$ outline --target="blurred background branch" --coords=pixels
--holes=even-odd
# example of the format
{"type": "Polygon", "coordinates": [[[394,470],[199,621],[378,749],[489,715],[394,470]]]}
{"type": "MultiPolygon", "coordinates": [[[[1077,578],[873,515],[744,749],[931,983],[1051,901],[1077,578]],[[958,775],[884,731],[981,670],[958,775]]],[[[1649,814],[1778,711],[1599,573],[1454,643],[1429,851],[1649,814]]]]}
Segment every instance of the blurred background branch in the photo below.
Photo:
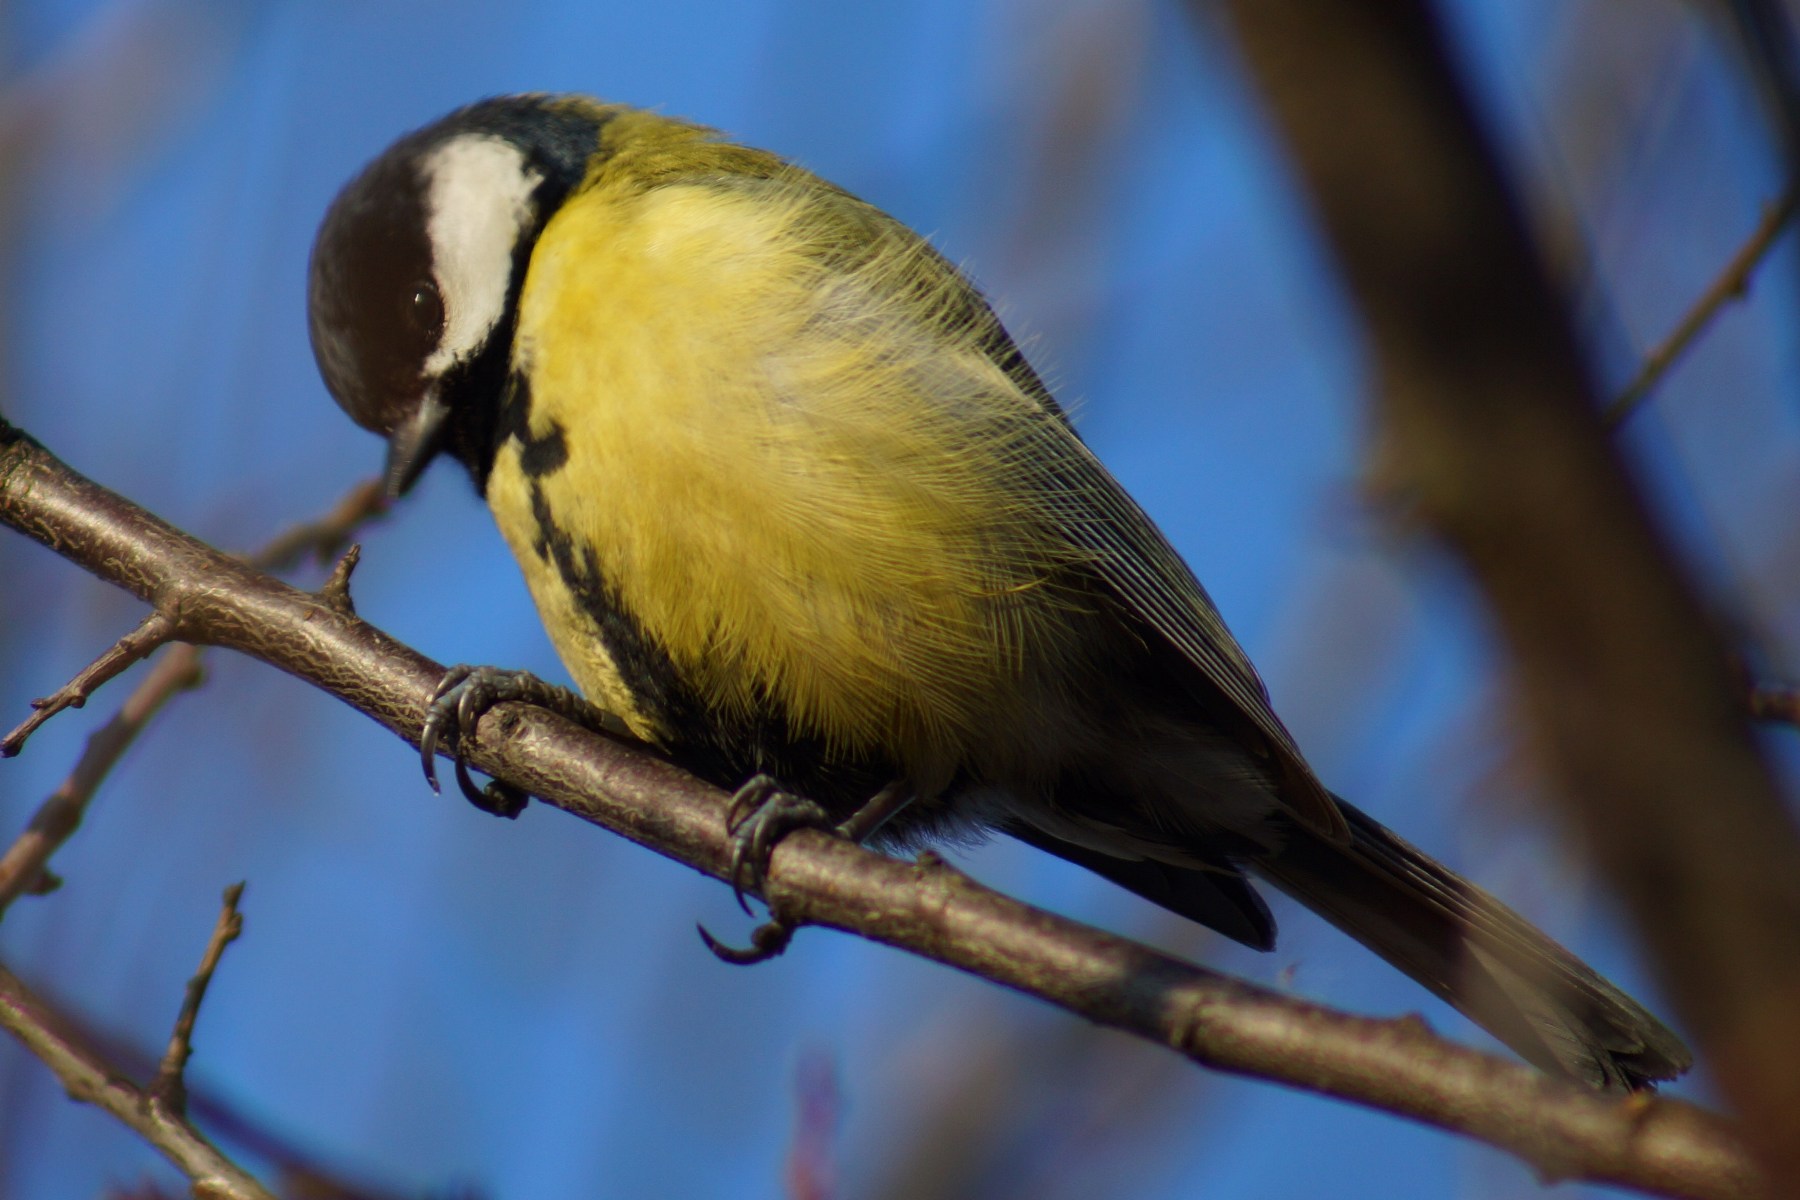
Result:
{"type": "Polygon", "coordinates": [[[1782,233],[1786,231],[1800,207],[1800,192],[1792,188],[1777,201],[1768,206],[1754,231],[1666,337],[1648,352],[1636,374],[1605,407],[1604,421],[1610,428],[1622,424],[1651,393],[1657,384],[1728,303],[1743,298],[1749,290],[1751,277],[1782,233]]]}
{"type": "Polygon", "coordinates": [[[73,1099],[96,1105],[131,1129],[178,1167],[192,1182],[196,1195],[232,1200],[274,1200],[273,1195],[223,1154],[189,1124],[184,1115],[156,1103],[148,1090],[139,1087],[77,1039],[65,1035],[55,1013],[42,1004],[11,972],[0,966],[0,1024],[52,1070],[73,1099]]]}
{"type": "Polygon", "coordinates": [[[1520,700],[1543,761],[1586,844],[1627,906],[1774,1181],[1800,1182],[1800,835],[1751,737],[1739,689],[1711,621],[1671,558],[1602,431],[1588,371],[1428,4],[1325,0],[1243,0],[1233,6],[1236,25],[1364,318],[1377,363],[1382,475],[1409,497],[1480,582],[1513,653],[1520,700]]]}

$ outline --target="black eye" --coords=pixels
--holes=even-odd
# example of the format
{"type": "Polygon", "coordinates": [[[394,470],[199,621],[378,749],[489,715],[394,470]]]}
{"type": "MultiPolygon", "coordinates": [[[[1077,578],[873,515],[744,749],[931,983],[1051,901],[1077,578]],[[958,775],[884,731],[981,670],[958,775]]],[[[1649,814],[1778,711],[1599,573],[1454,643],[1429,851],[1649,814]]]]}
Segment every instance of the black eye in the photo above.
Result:
{"type": "Polygon", "coordinates": [[[442,331],[445,317],[442,299],[434,282],[426,281],[419,283],[411,296],[407,314],[411,326],[427,340],[434,341],[442,331]]]}

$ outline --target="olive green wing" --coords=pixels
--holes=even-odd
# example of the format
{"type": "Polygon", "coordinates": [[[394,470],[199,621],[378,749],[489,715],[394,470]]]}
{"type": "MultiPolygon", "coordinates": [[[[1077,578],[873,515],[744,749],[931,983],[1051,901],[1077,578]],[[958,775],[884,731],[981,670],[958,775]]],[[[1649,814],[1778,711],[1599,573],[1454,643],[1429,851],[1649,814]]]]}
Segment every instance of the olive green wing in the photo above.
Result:
{"type": "Polygon", "coordinates": [[[1077,436],[1028,366],[1019,358],[1010,373],[1060,419],[1043,423],[1036,447],[1063,533],[1091,556],[1092,569],[1124,609],[1176,651],[1264,737],[1283,787],[1282,796],[1297,816],[1319,833],[1334,839],[1348,838],[1348,827],[1336,800],[1317,778],[1271,706],[1263,682],[1201,584],[1153,522],[1077,436]]]}
{"type": "MultiPolygon", "coordinates": [[[[1335,799],[1318,780],[1269,703],[1265,687],[1200,583],[1156,526],[1084,444],[979,291],[929,244],[887,214],[785,163],[765,178],[732,177],[728,186],[803,197],[808,213],[803,225],[811,254],[837,274],[854,274],[904,302],[883,308],[908,314],[931,313],[931,327],[914,333],[944,345],[943,369],[954,374],[960,350],[971,350],[1001,371],[1025,401],[1014,462],[1037,477],[1036,497],[1103,586],[1129,615],[1183,658],[1264,740],[1283,799],[1298,819],[1333,841],[1348,839],[1348,827],[1335,799]],[[869,270],[871,263],[907,262],[905,270],[869,270]]],[[[986,383],[970,382],[972,391],[993,387],[991,374],[986,383]]]]}

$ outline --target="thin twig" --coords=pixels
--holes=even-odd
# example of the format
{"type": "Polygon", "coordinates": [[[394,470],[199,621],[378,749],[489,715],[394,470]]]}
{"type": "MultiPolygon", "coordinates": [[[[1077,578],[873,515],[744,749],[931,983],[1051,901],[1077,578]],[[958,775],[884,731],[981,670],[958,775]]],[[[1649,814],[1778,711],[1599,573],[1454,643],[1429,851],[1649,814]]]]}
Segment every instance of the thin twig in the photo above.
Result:
{"type": "Polygon", "coordinates": [[[340,615],[355,616],[355,609],[350,590],[350,582],[361,556],[361,544],[352,544],[339,559],[327,581],[318,591],[319,598],[340,615]]]}
{"type": "Polygon", "coordinates": [[[177,1115],[185,1115],[187,1103],[185,1069],[192,1052],[192,1035],[205,995],[226,947],[241,935],[243,923],[238,907],[245,884],[240,882],[225,888],[221,910],[197,971],[188,983],[168,1047],[148,1090],[151,1100],[177,1115]]]}
{"type": "Polygon", "coordinates": [[[1766,206],[1755,230],[1664,340],[1647,355],[1634,377],[1607,405],[1602,416],[1608,429],[1616,429],[1626,421],[1671,367],[1708,326],[1726,304],[1747,294],[1751,276],[1800,208],[1800,189],[1791,189],[1774,204],[1766,206]]]}
{"type": "Polygon", "coordinates": [[[0,917],[18,896],[38,889],[50,857],[79,827],[92,796],[123,753],[163,704],[178,692],[201,682],[201,648],[187,644],[170,646],[116,714],[91,735],[73,770],[40,806],[26,829],[0,857],[0,917]]]}
{"type": "Polygon", "coordinates": [[[70,708],[81,708],[94,691],[171,640],[176,622],[166,613],[158,608],[152,611],[137,627],[122,637],[55,693],[32,701],[33,714],[0,740],[0,758],[15,756],[34,732],[55,714],[70,708]]]}
{"type": "Polygon", "coordinates": [[[309,556],[318,562],[326,562],[342,550],[356,531],[368,522],[387,515],[391,504],[379,477],[365,480],[351,487],[323,517],[296,526],[277,537],[248,559],[253,566],[274,573],[284,573],[309,556]]]}
{"type": "MultiPolygon", "coordinates": [[[[982,887],[930,856],[913,865],[882,857],[825,834],[802,829],[775,850],[764,898],[797,923],[841,929],[939,961],[1168,1047],[1201,1064],[1352,1101],[1460,1133],[1517,1154],[1545,1176],[1609,1182],[1674,1197],[1753,1197],[1765,1192],[1729,1123],[1690,1104],[1652,1097],[1622,1101],[1439,1038],[1416,1020],[1384,1021],[1351,1016],[1218,975],[1129,941],[1036,909],[982,887]]],[[[414,743],[442,668],[361,621],[206,546],[75,473],[35,443],[0,421],[0,520],[136,596],[179,596],[186,635],[247,653],[320,687],[414,743]]],[[[730,874],[731,842],[725,830],[726,795],[661,760],[530,705],[499,705],[463,744],[474,767],[721,880],[730,874]]]]}
{"type": "Polygon", "coordinates": [[[273,1194],[231,1161],[177,1113],[153,1102],[148,1094],[116,1071],[77,1039],[66,1036],[54,1014],[11,972],[0,966],[0,1024],[53,1071],[72,1099],[96,1105],[130,1128],[161,1153],[191,1180],[193,1196],[209,1200],[274,1200],[273,1194]]]}
{"type": "MultiPolygon", "coordinates": [[[[44,886],[49,859],[79,826],[96,791],[124,753],[168,700],[181,691],[196,686],[202,677],[203,647],[183,643],[170,646],[107,724],[92,734],[72,771],[38,809],[26,829],[0,857],[0,919],[16,898],[44,886]]],[[[387,513],[389,503],[378,478],[354,484],[323,517],[285,531],[246,561],[268,570],[287,570],[309,555],[323,561],[338,551],[360,526],[387,513]]],[[[58,693],[85,696],[102,682],[97,669],[103,661],[122,670],[136,660],[120,649],[159,616],[153,613],[151,618],[58,693]]],[[[354,546],[343,558],[322,591],[333,604],[353,612],[347,584],[359,553],[354,546]]],[[[20,741],[52,714],[44,701],[45,705],[12,735],[20,741]]]]}
{"type": "MultiPolygon", "coordinates": [[[[189,1088],[188,1120],[258,1164],[266,1164],[266,1174],[279,1182],[283,1196],[323,1200],[398,1200],[401,1194],[346,1177],[341,1171],[320,1161],[315,1154],[292,1141],[288,1135],[267,1127],[200,1082],[189,1088]]],[[[42,1014],[63,1040],[81,1047],[84,1057],[105,1062],[111,1075],[138,1080],[154,1076],[159,1060],[130,1037],[97,1027],[62,997],[39,987],[32,994],[42,1014]]]]}

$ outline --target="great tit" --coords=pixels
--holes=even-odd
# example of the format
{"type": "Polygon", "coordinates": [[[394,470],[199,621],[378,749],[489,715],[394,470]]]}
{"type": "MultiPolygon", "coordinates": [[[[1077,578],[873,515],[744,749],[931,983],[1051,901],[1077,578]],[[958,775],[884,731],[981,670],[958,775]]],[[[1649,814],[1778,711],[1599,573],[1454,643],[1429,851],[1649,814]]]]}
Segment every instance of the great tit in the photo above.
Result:
{"type": "MultiPolygon", "coordinates": [[[[1272,947],[1276,928],[1251,874],[1315,910],[1542,1068],[1606,1087],[1643,1087],[1687,1069],[1689,1050],[1650,1013],[1498,901],[1324,788],[1273,711],[1261,680],[1197,580],[1146,515],[1087,448],[977,289],[923,239],[885,213],[773,154],[732,143],[704,126],[578,96],[520,95],[479,101],[398,140],[343,189],[320,227],[309,270],[310,338],[328,391],[356,422],[388,438],[388,485],[403,493],[440,454],[463,464],[516,556],[558,654],[602,719],[740,798],[739,849],[755,863],[790,824],[819,819],[886,849],[996,829],[1084,866],[1162,906],[1260,950],[1272,947]]],[[[514,674],[462,670],[446,681],[429,733],[450,738],[498,696],[542,698],[553,690],[514,674]]]]}

